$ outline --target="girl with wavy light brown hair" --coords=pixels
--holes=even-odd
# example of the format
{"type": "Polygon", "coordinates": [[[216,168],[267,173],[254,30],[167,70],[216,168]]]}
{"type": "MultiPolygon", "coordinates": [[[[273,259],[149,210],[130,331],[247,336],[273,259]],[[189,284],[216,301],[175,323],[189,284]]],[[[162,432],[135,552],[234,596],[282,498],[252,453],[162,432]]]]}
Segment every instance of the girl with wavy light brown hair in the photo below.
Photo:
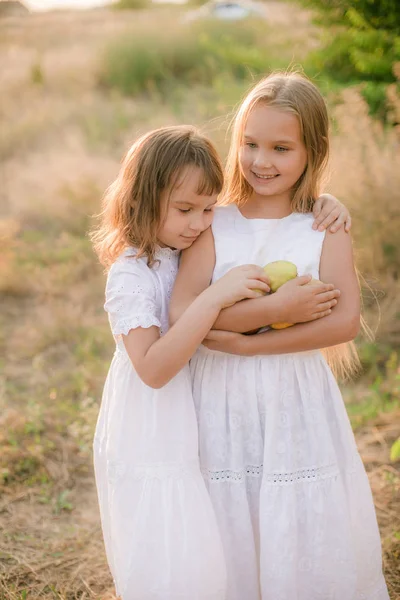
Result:
{"type": "Polygon", "coordinates": [[[226,580],[224,556],[215,518],[199,467],[197,428],[188,362],[216,319],[221,309],[242,299],[258,297],[253,288],[269,289],[262,268],[253,265],[235,268],[217,283],[204,291],[173,327],[169,328],[168,315],[169,298],[178,268],[179,251],[187,248],[211,223],[214,206],[223,184],[222,168],[213,145],[193,127],[166,127],[146,134],[135,143],[127,154],[118,177],[106,193],[99,226],[92,234],[93,243],[101,261],[108,269],[105,305],[116,347],[105,385],[94,441],[94,462],[101,517],[107,556],[118,594],[124,600],[224,600],[226,580]]]}
{"type": "Polygon", "coordinates": [[[324,100],[315,86],[302,75],[279,73],[264,78],[246,96],[235,117],[221,206],[216,208],[212,225],[183,255],[171,303],[173,321],[211,284],[218,283],[228,270],[242,263],[266,264],[286,260],[299,275],[264,297],[244,301],[223,310],[214,324],[213,330],[190,362],[193,390],[199,426],[200,461],[223,541],[228,578],[227,600],[389,600],[382,570],[380,539],[369,482],[359,455],[338,385],[321,349],[334,347],[333,365],[350,372],[357,359],[353,347],[345,346],[357,335],[360,323],[360,292],[353,260],[351,238],[343,228],[336,234],[313,228],[313,209],[320,190],[329,151],[329,120],[324,100]],[[286,323],[286,328],[252,335],[242,335],[265,326],[286,323]],[[319,297],[319,304],[307,313],[307,303],[319,297]]]}

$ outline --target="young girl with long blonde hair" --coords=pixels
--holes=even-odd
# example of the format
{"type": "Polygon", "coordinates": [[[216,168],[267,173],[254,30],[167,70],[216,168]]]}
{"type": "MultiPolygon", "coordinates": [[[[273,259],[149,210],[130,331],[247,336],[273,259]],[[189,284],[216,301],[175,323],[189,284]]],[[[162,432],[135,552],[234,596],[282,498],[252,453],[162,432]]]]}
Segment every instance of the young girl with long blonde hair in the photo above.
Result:
{"type": "Polygon", "coordinates": [[[235,117],[221,206],[216,208],[212,225],[183,255],[171,303],[172,322],[200,295],[233,267],[247,262],[261,266],[279,259],[294,262],[301,277],[285,284],[278,291],[261,298],[244,301],[223,309],[213,326],[213,330],[193,358],[190,364],[199,429],[200,463],[213,504],[223,543],[228,575],[227,600],[388,600],[388,594],[382,571],[381,546],[371,492],[337,383],[320,349],[340,346],[333,356],[337,367],[352,368],[352,354],[341,350],[358,334],[360,319],[360,291],[353,262],[351,237],[342,229],[335,235],[312,228],[312,212],[329,154],[328,117],[325,102],[313,83],[298,74],[274,74],[259,82],[245,98],[235,117]],[[340,297],[330,290],[320,290],[319,310],[326,312],[325,318],[251,336],[242,334],[276,322],[297,323],[308,320],[288,311],[282,300],[289,292],[295,299],[307,289],[311,277],[333,283],[340,291],[340,297]]]}

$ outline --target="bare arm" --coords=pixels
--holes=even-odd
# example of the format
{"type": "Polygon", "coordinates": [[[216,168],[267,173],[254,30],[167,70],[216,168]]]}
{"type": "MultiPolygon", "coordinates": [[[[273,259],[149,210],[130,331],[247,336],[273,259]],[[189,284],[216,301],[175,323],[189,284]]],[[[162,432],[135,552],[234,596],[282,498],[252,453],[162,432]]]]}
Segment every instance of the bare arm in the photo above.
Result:
{"type": "Polygon", "coordinates": [[[157,327],[131,329],[127,335],[122,338],[128,354],[135,369],[139,376],[145,384],[156,389],[160,388],[170,381],[188,362],[211,327],[217,316],[220,308],[213,298],[211,294],[204,293],[195,300],[178,321],[162,338],[157,327]]]}
{"type": "MultiPolygon", "coordinates": [[[[322,284],[318,286],[309,287],[305,285],[310,281],[311,276],[303,276],[283,286],[279,294],[273,294],[254,299],[243,300],[228,308],[222,309],[213,325],[213,329],[217,329],[242,333],[258,329],[266,325],[279,322],[303,322],[323,317],[330,313],[333,300],[338,297],[338,292],[332,284],[322,284]]],[[[171,323],[176,322],[186,309],[210,284],[215,264],[215,250],[213,234],[209,227],[191,247],[183,252],[170,304],[170,317],[171,323]]]]}
{"type": "Polygon", "coordinates": [[[210,286],[213,272],[215,265],[215,253],[214,242],[211,228],[207,228],[200,236],[188,249],[184,250],[181,254],[178,274],[174,286],[170,302],[170,324],[176,323],[176,322],[195,299],[206,289],[210,286]]]}
{"type": "Polygon", "coordinates": [[[299,324],[285,330],[271,331],[251,337],[232,334],[220,335],[216,331],[212,340],[213,332],[210,338],[204,342],[206,346],[212,349],[244,355],[273,354],[296,352],[318,349],[343,343],[354,339],[359,330],[360,318],[360,294],[357,276],[354,268],[351,237],[342,229],[335,235],[327,233],[323,247],[320,269],[320,277],[325,280],[331,280],[341,291],[340,301],[329,316],[315,322],[299,324]]]}
{"type": "Polygon", "coordinates": [[[199,294],[173,326],[161,338],[158,326],[146,327],[138,327],[131,329],[127,335],[123,335],[123,342],[133,365],[142,381],[153,388],[160,388],[170,381],[188,362],[208,332],[215,321],[221,308],[238,302],[244,298],[251,298],[257,296],[255,289],[266,285],[263,281],[265,274],[261,268],[253,265],[244,265],[232,269],[218,281],[199,294]]]}

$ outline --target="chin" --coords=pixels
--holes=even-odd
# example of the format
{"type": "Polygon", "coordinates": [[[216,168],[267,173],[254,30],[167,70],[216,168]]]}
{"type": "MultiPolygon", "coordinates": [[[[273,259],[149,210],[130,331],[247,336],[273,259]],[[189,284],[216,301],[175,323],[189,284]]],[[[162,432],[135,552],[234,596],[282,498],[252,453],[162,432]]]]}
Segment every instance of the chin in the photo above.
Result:
{"type": "Polygon", "coordinates": [[[281,192],[281,190],[272,187],[268,188],[265,186],[261,185],[261,186],[257,185],[254,186],[252,186],[258,195],[262,196],[266,196],[279,195],[281,192]]]}
{"type": "Polygon", "coordinates": [[[182,248],[187,248],[189,247],[193,244],[195,240],[184,240],[183,243],[181,241],[182,248]]]}
{"type": "Polygon", "coordinates": [[[170,245],[174,247],[174,248],[178,250],[182,250],[186,249],[192,245],[194,241],[186,240],[179,239],[181,240],[175,240],[177,241],[173,244],[170,245]]]}

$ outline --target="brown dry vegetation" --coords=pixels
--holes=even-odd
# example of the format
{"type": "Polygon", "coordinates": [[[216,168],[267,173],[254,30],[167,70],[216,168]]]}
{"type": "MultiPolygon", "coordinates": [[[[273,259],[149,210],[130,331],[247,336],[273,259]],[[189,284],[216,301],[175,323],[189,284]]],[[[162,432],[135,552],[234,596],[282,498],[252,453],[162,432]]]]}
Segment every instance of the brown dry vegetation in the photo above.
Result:
{"type": "MultiPolygon", "coordinates": [[[[0,130],[0,244],[0,355],[4,357],[0,362],[0,599],[112,600],[114,592],[104,556],[91,463],[91,443],[102,387],[113,346],[102,304],[104,279],[86,236],[91,214],[97,212],[102,192],[116,175],[122,152],[139,132],[163,124],[188,122],[204,126],[225,154],[227,116],[246,86],[232,81],[215,82],[212,90],[202,88],[180,91],[166,102],[160,96],[127,98],[98,87],[98,76],[104,44],[127,30],[139,31],[158,23],[175,27],[176,15],[159,8],[138,13],[119,13],[105,10],[37,15],[26,18],[11,18],[0,21],[0,130]]],[[[400,434],[399,384],[400,372],[396,349],[400,345],[398,247],[400,192],[400,141],[395,129],[388,132],[371,119],[357,91],[347,90],[335,109],[331,189],[350,206],[354,217],[355,242],[360,268],[380,297],[379,345],[364,346],[369,373],[344,389],[359,448],[370,476],[382,537],[386,573],[392,600],[400,597],[400,487],[399,464],[389,462],[390,447],[400,434]]],[[[292,44],[307,49],[315,44],[314,30],[306,13],[280,2],[270,3],[271,18],[279,27],[269,31],[272,46],[284,23],[288,42],[288,63],[292,58],[292,44]]],[[[366,293],[366,304],[373,326],[378,325],[376,305],[366,293]]]]}

